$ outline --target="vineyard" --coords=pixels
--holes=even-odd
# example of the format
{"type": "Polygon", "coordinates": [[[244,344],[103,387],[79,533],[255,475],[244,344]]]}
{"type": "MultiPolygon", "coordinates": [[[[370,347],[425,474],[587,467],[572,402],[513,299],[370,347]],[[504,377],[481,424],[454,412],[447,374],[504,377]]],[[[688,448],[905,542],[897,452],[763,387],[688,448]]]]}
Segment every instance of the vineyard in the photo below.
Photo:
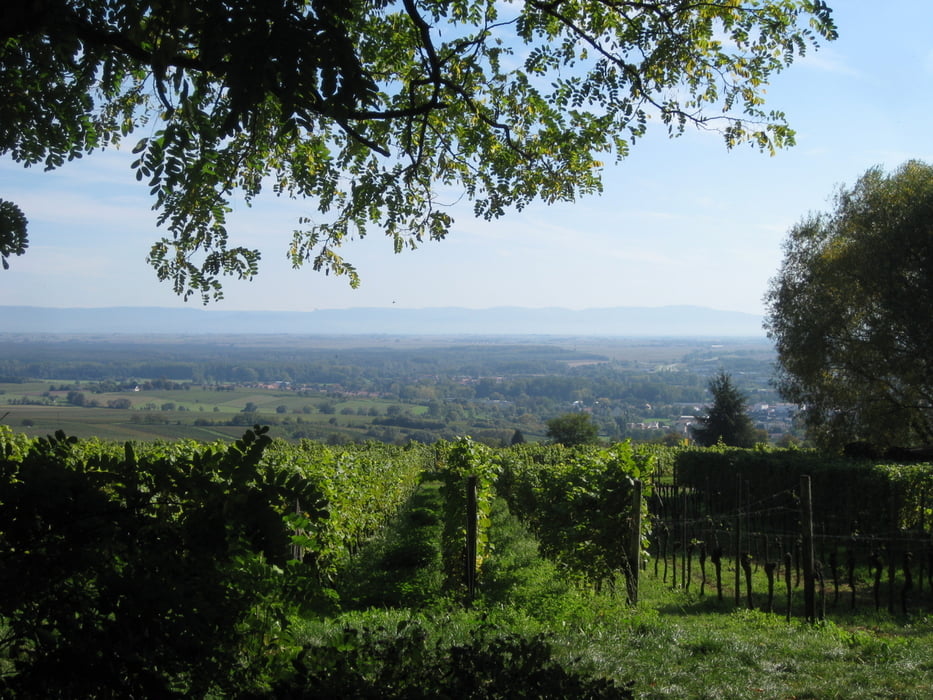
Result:
{"type": "Polygon", "coordinates": [[[0,688],[13,697],[578,697],[585,698],[745,696],[755,687],[756,697],[926,697],[931,686],[933,559],[930,538],[933,466],[824,461],[807,452],[673,448],[625,443],[574,448],[533,444],[494,449],[468,439],[402,447],[375,443],[340,447],[277,441],[258,425],[234,443],[120,443],[55,436],[32,439],[0,427],[0,688]],[[805,607],[806,590],[816,590],[816,613],[805,607]],[[803,475],[813,483],[812,500],[799,489],[803,475]]]}

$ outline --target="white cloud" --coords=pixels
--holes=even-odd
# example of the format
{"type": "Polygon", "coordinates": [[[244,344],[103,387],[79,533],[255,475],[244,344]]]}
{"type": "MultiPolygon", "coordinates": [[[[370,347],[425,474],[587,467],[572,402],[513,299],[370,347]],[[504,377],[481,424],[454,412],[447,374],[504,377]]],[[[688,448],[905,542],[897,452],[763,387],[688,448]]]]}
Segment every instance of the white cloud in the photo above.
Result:
{"type": "Polygon", "coordinates": [[[628,262],[658,266],[685,267],[693,263],[688,263],[682,259],[677,258],[663,253],[653,248],[651,249],[634,247],[609,249],[605,251],[605,256],[612,259],[628,262]]]}
{"type": "Polygon", "coordinates": [[[835,75],[841,75],[855,77],[863,77],[859,71],[848,63],[845,57],[839,51],[827,46],[821,46],[818,50],[810,49],[804,57],[797,60],[797,64],[835,75]]]}
{"type": "MultiPolygon", "coordinates": [[[[53,247],[39,245],[30,247],[25,256],[15,259],[16,270],[24,274],[38,274],[55,277],[60,276],[63,281],[76,276],[101,278],[112,273],[116,264],[113,259],[88,250],[79,248],[53,247]]],[[[140,258],[140,269],[144,266],[140,258]]]]}
{"type": "Polygon", "coordinates": [[[146,200],[131,197],[99,198],[89,198],[78,193],[56,188],[30,192],[11,192],[10,197],[24,212],[32,225],[37,223],[80,227],[93,226],[103,229],[118,227],[124,230],[128,228],[155,230],[155,215],[146,204],[146,200]]]}

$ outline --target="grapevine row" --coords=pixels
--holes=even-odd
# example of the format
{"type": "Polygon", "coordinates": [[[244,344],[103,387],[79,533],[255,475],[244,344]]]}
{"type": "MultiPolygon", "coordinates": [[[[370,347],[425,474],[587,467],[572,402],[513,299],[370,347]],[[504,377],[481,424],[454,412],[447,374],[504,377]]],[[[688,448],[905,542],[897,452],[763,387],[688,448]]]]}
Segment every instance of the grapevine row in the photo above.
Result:
{"type": "MultiPolygon", "coordinates": [[[[629,442],[606,447],[584,446],[569,448],[558,446],[518,446],[502,454],[499,493],[508,500],[510,510],[529,524],[539,540],[543,554],[554,559],[568,571],[599,587],[607,583],[612,585],[619,574],[627,576],[631,573],[635,554],[628,547],[635,522],[647,523],[645,498],[639,498],[638,508],[643,518],[634,518],[635,482],[653,470],[653,457],[638,454],[629,442]]],[[[638,539],[643,544],[647,532],[643,531],[638,539]]]]}

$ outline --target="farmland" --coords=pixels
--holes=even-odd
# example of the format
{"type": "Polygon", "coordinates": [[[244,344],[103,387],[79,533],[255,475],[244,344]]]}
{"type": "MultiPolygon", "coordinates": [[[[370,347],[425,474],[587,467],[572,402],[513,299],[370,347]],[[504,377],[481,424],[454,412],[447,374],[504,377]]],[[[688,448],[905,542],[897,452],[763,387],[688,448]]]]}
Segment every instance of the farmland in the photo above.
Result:
{"type": "MultiPolygon", "coordinates": [[[[197,439],[235,438],[244,426],[266,423],[276,437],[293,440],[307,438],[337,443],[373,440],[403,444],[410,440],[426,442],[468,434],[491,445],[509,444],[517,429],[530,441],[544,440],[546,420],[567,411],[586,410],[599,425],[602,439],[658,439],[684,428],[675,424],[682,413],[692,413],[707,400],[706,378],[721,367],[731,371],[751,402],[774,405],[776,397],[768,382],[774,352],[762,341],[634,340],[588,338],[512,339],[244,336],[197,338],[170,337],[0,336],[0,410],[4,423],[29,435],[44,435],[61,428],[74,435],[138,440],[186,437],[197,439]]],[[[786,416],[773,413],[759,416],[759,426],[776,440],[793,429],[786,416]]]]}

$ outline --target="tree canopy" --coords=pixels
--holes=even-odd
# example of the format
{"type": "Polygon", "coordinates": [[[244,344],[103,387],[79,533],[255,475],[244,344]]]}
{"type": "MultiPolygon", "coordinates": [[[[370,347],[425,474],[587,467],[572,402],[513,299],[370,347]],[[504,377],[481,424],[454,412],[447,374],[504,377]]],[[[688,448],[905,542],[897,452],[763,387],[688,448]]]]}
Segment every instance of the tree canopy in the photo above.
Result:
{"type": "Polygon", "coordinates": [[[700,421],[701,425],[694,425],[691,431],[693,439],[702,446],[711,446],[721,442],[726,445],[741,447],[754,447],[756,440],[755,429],[746,411],[746,399],[733,383],[730,375],[721,370],[710,380],[708,388],[713,398],[713,403],[708,409],[706,416],[700,421]]]}
{"type": "Polygon", "coordinates": [[[833,212],[810,214],[792,229],[785,243],[783,263],[767,294],[769,336],[775,341],[779,360],[779,389],[786,399],[803,405],[805,422],[813,438],[823,445],[837,447],[857,440],[870,442],[879,447],[929,445],[933,440],[933,323],[929,314],[933,304],[933,166],[911,160],[887,175],[879,167],[868,170],[851,188],[841,188],[835,196],[833,212]]]}
{"type": "MultiPolygon", "coordinates": [[[[288,251],[292,263],[357,278],[354,268],[337,253],[342,242],[377,228],[392,240],[395,251],[447,235],[453,221],[444,204],[466,195],[478,216],[492,219],[537,199],[552,203],[599,191],[602,160],[623,157],[652,121],[677,135],[688,125],[720,129],[728,147],[747,142],[769,152],[794,142],[782,112],[765,110],[763,97],[768,79],[821,40],[836,37],[830,9],[820,0],[717,0],[701,3],[676,1],[534,0],[506,4],[491,0],[271,0],[261,3],[176,0],[136,3],[113,0],[38,0],[0,6],[0,153],[24,164],[53,168],[142,132],[133,145],[135,177],[149,186],[163,236],[147,256],[159,276],[186,297],[219,298],[224,274],[247,279],[257,272],[260,252],[229,241],[225,222],[234,196],[249,202],[263,190],[312,200],[288,251]]],[[[3,257],[26,250],[25,221],[16,206],[13,219],[5,208],[0,243],[3,257]]]]}
{"type": "Polygon", "coordinates": [[[598,439],[599,428],[592,420],[590,414],[582,412],[572,412],[558,416],[547,421],[546,435],[554,442],[568,447],[578,445],[595,443],[598,439]]]}

